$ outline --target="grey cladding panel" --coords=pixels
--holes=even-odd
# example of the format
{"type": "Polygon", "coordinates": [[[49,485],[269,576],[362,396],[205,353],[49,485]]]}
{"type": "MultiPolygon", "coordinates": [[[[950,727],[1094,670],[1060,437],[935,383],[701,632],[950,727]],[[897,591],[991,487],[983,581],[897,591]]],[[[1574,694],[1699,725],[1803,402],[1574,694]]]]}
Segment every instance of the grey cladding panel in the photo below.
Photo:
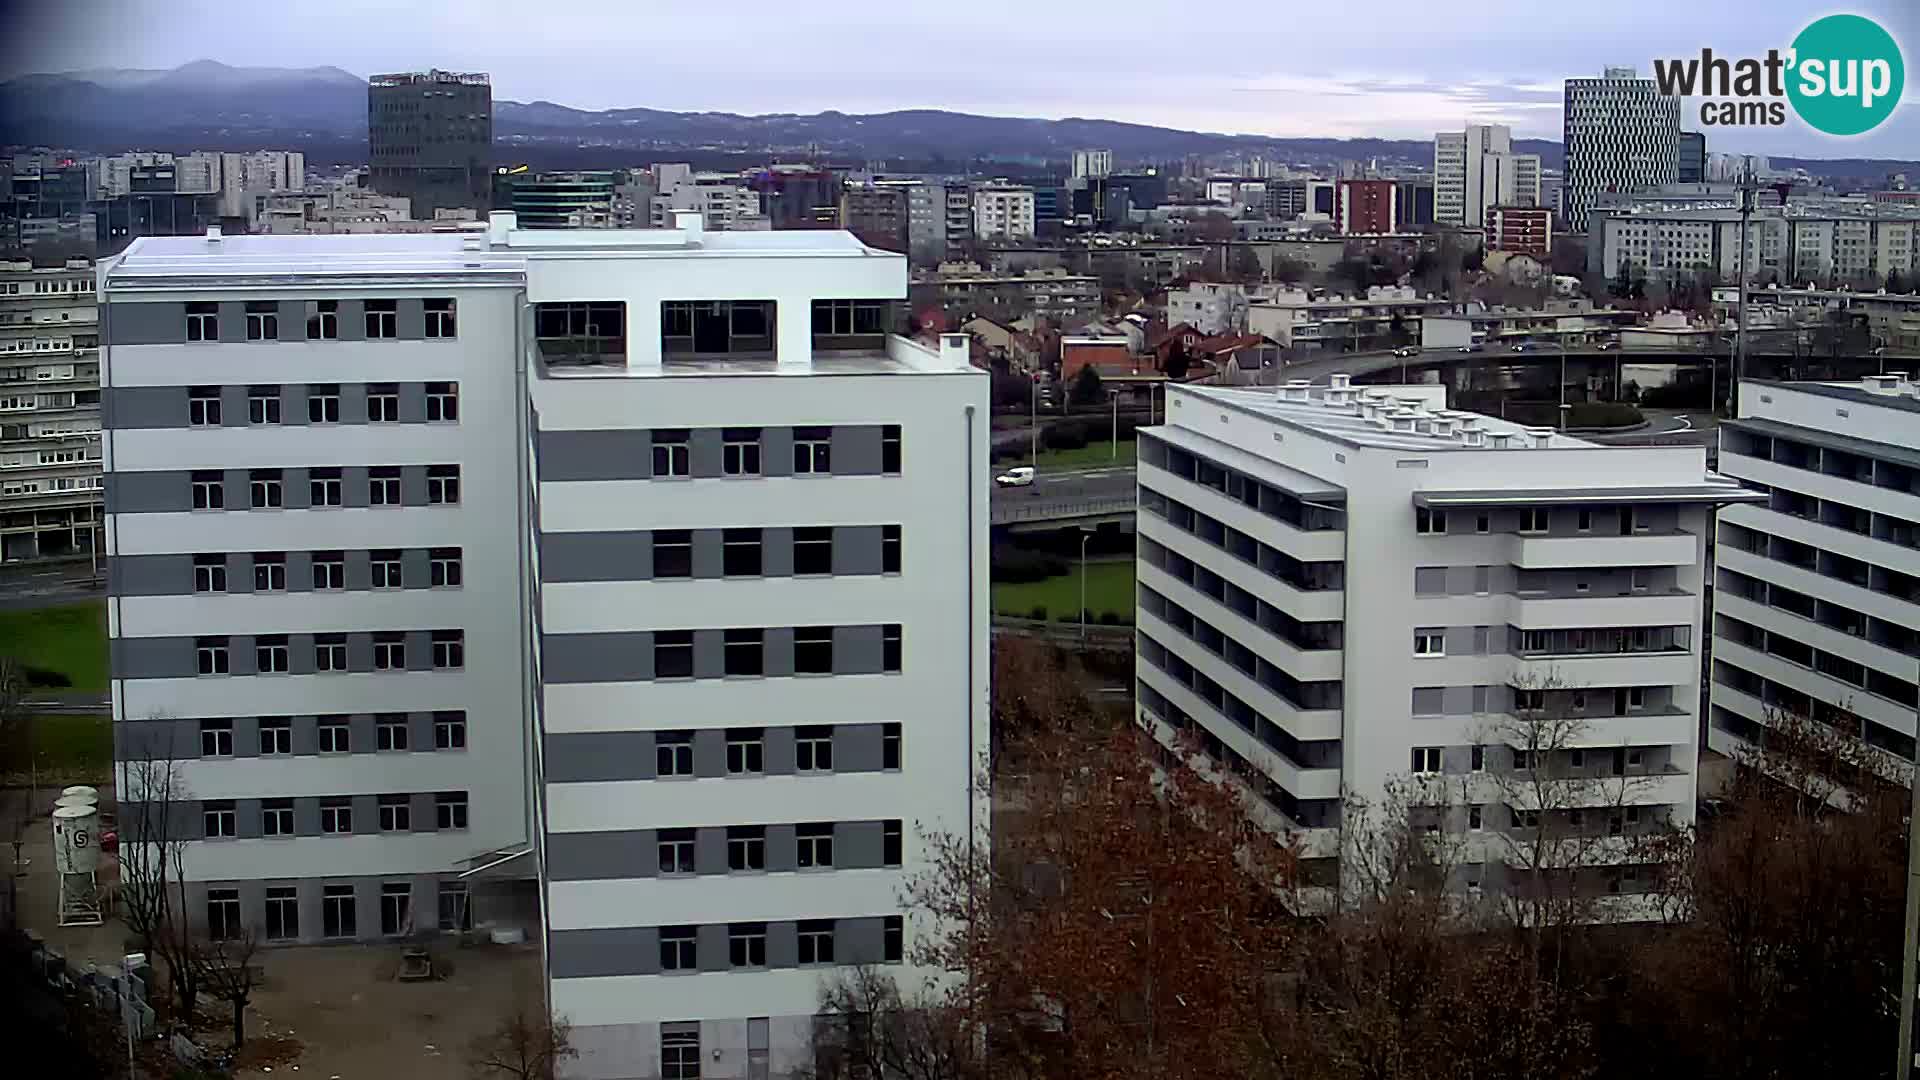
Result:
{"type": "Polygon", "coordinates": [[[541,572],[544,580],[550,582],[574,582],[646,580],[651,576],[652,548],[650,531],[609,533],[546,533],[542,535],[541,572]]]}
{"type": "Polygon", "coordinates": [[[883,824],[877,821],[837,822],[834,833],[835,867],[851,869],[877,868],[883,866],[884,842],[883,824]]]}
{"type": "Polygon", "coordinates": [[[142,759],[149,757],[184,759],[197,757],[201,754],[197,721],[166,718],[123,721],[115,724],[113,731],[115,758],[122,761],[142,759]]]}
{"type": "Polygon", "coordinates": [[[245,306],[243,302],[230,301],[218,303],[218,341],[225,343],[238,343],[246,340],[245,325],[245,306]]]}
{"type": "Polygon", "coordinates": [[[659,942],[657,929],[650,927],[610,928],[555,930],[550,933],[548,962],[550,978],[582,978],[645,974],[658,972],[659,942]]]}
{"type": "MultiPolygon", "coordinates": [[[[190,473],[169,471],[141,472],[114,471],[105,475],[106,509],[112,513],[157,513],[186,511],[192,509],[191,479],[190,473]]],[[[246,497],[245,488],[235,493],[230,487],[226,494],[230,504],[236,494],[243,503],[246,497]]]]}
{"type": "Polygon", "coordinates": [[[108,305],[102,339],[108,345],[167,344],[185,343],[185,303],[114,303],[108,305]]]}
{"type": "Polygon", "coordinates": [[[835,938],[835,961],[840,964],[879,964],[884,958],[883,923],[881,918],[863,917],[837,919],[835,938]]]}
{"type": "Polygon", "coordinates": [[[614,781],[653,779],[655,769],[653,732],[580,732],[549,734],[545,737],[544,752],[545,779],[550,783],[614,781]]]}
{"type": "Polygon", "coordinates": [[[861,575],[882,573],[882,526],[840,526],[833,529],[832,573],[836,575],[861,575]]]}
{"type": "Polygon", "coordinates": [[[762,442],[762,471],[765,476],[788,476],[792,474],[793,436],[792,429],[788,427],[770,427],[763,429],[762,442]]]}
{"type": "Polygon", "coordinates": [[[103,427],[114,430],[122,430],[187,427],[189,422],[188,389],[184,386],[140,387],[108,387],[102,389],[103,427]]]}
{"type": "Polygon", "coordinates": [[[122,555],[111,558],[108,565],[109,589],[112,595],[125,597],[131,596],[182,595],[194,592],[194,564],[192,555],[122,555]]]}
{"type": "Polygon", "coordinates": [[[557,683],[621,682],[652,679],[652,632],[627,633],[575,634],[544,634],[542,640],[542,674],[547,681],[557,683]]]}
{"type": "Polygon", "coordinates": [[[651,431],[643,429],[594,431],[541,431],[538,437],[539,478],[543,481],[570,481],[647,479],[651,470],[651,431]]]}
{"type": "Polygon", "coordinates": [[[424,300],[420,298],[399,298],[397,302],[397,332],[400,340],[425,340],[424,300]]]}
{"type": "Polygon", "coordinates": [[[549,833],[546,842],[546,859],[549,876],[555,880],[600,880],[654,877],[658,863],[655,834],[651,829],[638,831],[549,833]]]}
{"type": "Polygon", "coordinates": [[[879,426],[864,425],[860,426],[837,426],[832,431],[831,472],[836,475],[877,475],[881,473],[882,456],[881,447],[881,430],[879,426]]]}
{"type": "MultiPolygon", "coordinates": [[[[118,638],[111,643],[112,670],[116,678],[134,679],[186,677],[196,674],[195,641],[189,637],[152,637],[148,638],[118,638]]],[[[234,639],[229,651],[231,659],[237,659],[237,654],[251,644],[244,639],[234,639]]]]}
{"type": "Polygon", "coordinates": [[[883,669],[883,642],[882,629],[879,625],[837,626],[833,630],[834,651],[833,668],[834,674],[867,674],[880,673],[883,669]]]}
{"type": "Polygon", "coordinates": [[[693,478],[711,478],[723,475],[722,469],[723,431],[717,428],[699,428],[689,432],[689,471],[693,478]]]}

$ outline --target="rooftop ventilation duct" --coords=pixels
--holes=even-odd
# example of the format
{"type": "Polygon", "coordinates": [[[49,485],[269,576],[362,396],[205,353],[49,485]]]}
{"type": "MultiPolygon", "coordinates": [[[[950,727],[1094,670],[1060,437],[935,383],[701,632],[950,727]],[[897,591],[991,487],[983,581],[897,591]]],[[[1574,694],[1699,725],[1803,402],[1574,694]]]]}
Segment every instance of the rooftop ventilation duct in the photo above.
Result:
{"type": "Polygon", "coordinates": [[[1311,400],[1310,389],[1310,383],[1306,380],[1296,379],[1288,382],[1282,386],[1280,396],[1281,400],[1292,402],[1306,402],[1311,400]]]}
{"type": "Polygon", "coordinates": [[[223,236],[221,226],[217,224],[212,224],[207,227],[205,235],[206,241],[210,244],[218,244],[222,242],[223,236]]]}
{"type": "MultiPolygon", "coordinates": [[[[1896,374],[1867,375],[1864,380],[1869,391],[1877,394],[1890,395],[1898,395],[1902,381],[1901,375],[1896,374]]],[[[210,239],[218,238],[210,236],[210,239]]]]}
{"type": "Polygon", "coordinates": [[[1447,438],[1452,438],[1456,422],[1452,417],[1435,417],[1432,422],[1432,432],[1436,437],[1447,438]]]}
{"type": "Polygon", "coordinates": [[[1487,434],[1493,449],[1504,449],[1508,448],[1513,437],[1511,432],[1499,431],[1487,434]]]}
{"type": "Polygon", "coordinates": [[[1530,440],[1533,447],[1542,449],[1550,447],[1553,436],[1553,428],[1526,428],[1526,433],[1530,440]]]}
{"type": "Polygon", "coordinates": [[[1344,390],[1351,388],[1351,376],[1347,373],[1334,373],[1329,376],[1329,386],[1334,389],[1344,390]]]}
{"type": "Polygon", "coordinates": [[[1410,433],[1414,431],[1414,415],[1406,412],[1396,412],[1390,417],[1391,427],[1395,432],[1410,433]]]}
{"type": "Polygon", "coordinates": [[[1486,438],[1486,433],[1478,429],[1468,428],[1460,433],[1463,444],[1469,447],[1484,447],[1486,438]]]}

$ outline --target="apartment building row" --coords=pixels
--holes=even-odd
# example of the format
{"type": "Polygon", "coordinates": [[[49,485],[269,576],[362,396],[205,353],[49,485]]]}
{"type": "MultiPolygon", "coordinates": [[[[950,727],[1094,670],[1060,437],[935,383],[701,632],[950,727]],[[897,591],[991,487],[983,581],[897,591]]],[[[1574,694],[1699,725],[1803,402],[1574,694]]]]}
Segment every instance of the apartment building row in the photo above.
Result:
{"type": "Polygon", "coordinates": [[[156,753],[176,763],[184,789],[168,826],[184,839],[187,909],[216,934],[247,924],[275,943],[389,939],[439,931],[523,929],[539,942],[552,1009],[574,1024],[574,1075],[607,1078],[783,1075],[804,1064],[820,982],[848,964],[895,964],[904,983],[925,975],[907,963],[924,926],[901,898],[936,834],[984,835],[985,811],[970,785],[986,736],[986,387],[958,337],[934,348],[888,335],[882,313],[906,294],[905,257],[868,249],[843,232],[715,233],[691,212],[668,230],[523,230],[498,213],[484,235],[143,238],[101,269],[110,633],[123,820],[137,816],[139,762],[156,753]]]}
{"type": "Polygon", "coordinates": [[[58,267],[34,267],[29,260],[0,263],[0,562],[87,554],[93,551],[100,522],[102,460],[97,316],[94,267],[87,259],[73,259],[58,267]]]}
{"type": "MultiPolygon", "coordinates": [[[[1828,286],[1853,283],[1883,284],[1891,273],[1909,278],[1915,271],[1920,233],[1920,212],[1898,206],[1873,213],[1794,211],[1764,208],[1749,220],[1746,243],[1748,274],[1799,283],[1816,282],[1828,286]]],[[[1726,280],[1737,280],[1740,273],[1741,227],[1739,210],[1729,207],[1668,209],[1651,207],[1592,215],[1596,242],[1590,249],[1589,269],[1614,276],[1624,266],[1648,276],[1677,277],[1708,269],[1726,280]]]]}

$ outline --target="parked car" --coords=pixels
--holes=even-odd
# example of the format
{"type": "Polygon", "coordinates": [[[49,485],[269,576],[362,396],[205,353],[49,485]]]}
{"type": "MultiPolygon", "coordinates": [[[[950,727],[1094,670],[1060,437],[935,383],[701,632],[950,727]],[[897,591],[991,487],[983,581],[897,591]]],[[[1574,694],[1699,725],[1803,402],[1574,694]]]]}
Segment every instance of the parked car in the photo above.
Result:
{"type": "Polygon", "coordinates": [[[1619,343],[1614,340],[1603,340],[1597,344],[1596,348],[1601,351],[1607,351],[1617,349],[1619,343]]]}
{"type": "Polygon", "coordinates": [[[1528,352],[1532,350],[1533,346],[1531,342],[1519,342],[1511,345],[1511,351],[1518,353],[1528,352]]]}
{"type": "Polygon", "coordinates": [[[1013,467],[1006,472],[995,477],[995,484],[1004,487],[1020,487],[1033,485],[1035,478],[1035,469],[1030,466],[1013,467]]]}
{"type": "Polygon", "coordinates": [[[1396,357],[1409,357],[1418,356],[1421,351],[1419,347],[1413,346],[1405,346],[1392,349],[1392,355],[1396,357]]]}

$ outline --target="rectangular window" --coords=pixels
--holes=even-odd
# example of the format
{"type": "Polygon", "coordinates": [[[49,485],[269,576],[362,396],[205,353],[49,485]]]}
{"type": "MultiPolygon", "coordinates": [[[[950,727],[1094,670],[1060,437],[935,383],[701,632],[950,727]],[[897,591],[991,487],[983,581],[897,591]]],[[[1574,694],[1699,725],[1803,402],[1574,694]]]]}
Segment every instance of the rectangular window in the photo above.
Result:
{"type": "Polygon", "coordinates": [[[756,476],[761,474],[761,431],[757,428],[723,428],[723,474],[731,476],[756,476]]]}
{"type": "Polygon", "coordinates": [[[1425,535],[1438,535],[1447,533],[1446,513],[1442,510],[1435,510],[1423,507],[1416,507],[1416,532],[1425,535]]]}
{"type": "Polygon", "coordinates": [[[689,731],[658,732],[655,739],[656,755],[656,774],[658,778],[692,777],[694,773],[693,752],[693,733],[689,731]]]}
{"type": "Polygon", "coordinates": [[[374,635],[373,648],[373,666],[376,671],[402,671],[406,669],[405,634],[400,632],[381,632],[374,635]]]}
{"type": "Polygon", "coordinates": [[[1519,772],[1528,772],[1534,767],[1535,759],[1533,752],[1526,749],[1515,749],[1511,751],[1512,770],[1519,772]]]}
{"type": "Polygon", "coordinates": [[[252,554],[252,562],[254,582],[253,588],[257,592],[278,592],[287,590],[286,563],[285,553],[273,552],[261,552],[252,554]]]}
{"type": "Polygon", "coordinates": [[[426,386],[426,418],[429,423],[453,423],[458,421],[459,415],[458,384],[453,382],[428,382],[426,386]]]}
{"type": "Polygon", "coordinates": [[[798,923],[798,964],[803,965],[826,965],[834,963],[834,924],[832,920],[805,920],[798,923]]]}
{"type": "Polygon", "coordinates": [[[727,766],[729,775],[757,775],[764,772],[764,735],[761,728],[729,729],[727,733],[727,766]]]}
{"type": "Polygon", "coordinates": [[[663,927],[660,932],[660,960],[662,971],[691,971],[697,968],[697,935],[695,926],[663,927]]]}
{"type": "Polygon", "coordinates": [[[198,386],[189,388],[189,422],[192,427],[216,427],[221,425],[221,392],[219,387],[198,386]]]}
{"type": "Polygon", "coordinates": [[[402,589],[402,560],[400,551],[393,549],[377,549],[370,552],[371,587],[377,589],[402,589]]]}
{"type": "Polygon", "coordinates": [[[367,399],[368,419],[370,423],[398,423],[400,418],[399,390],[397,385],[392,383],[375,383],[367,386],[367,399]]]}
{"type": "Polygon", "coordinates": [[[390,339],[397,338],[397,320],[398,304],[397,300],[370,299],[364,302],[365,335],[366,339],[390,339]]]}
{"type": "Polygon", "coordinates": [[[338,300],[319,300],[309,302],[307,309],[307,340],[333,340],[338,338],[338,300]]]}
{"type": "Polygon", "coordinates": [[[763,871],[765,867],[765,849],[766,843],[764,826],[730,826],[727,830],[728,865],[730,870],[740,872],[763,871]]]}
{"type": "Polygon", "coordinates": [[[1519,531],[1523,534],[1538,534],[1547,532],[1550,524],[1550,511],[1543,508],[1523,508],[1520,512],[1520,524],[1519,531]]]}
{"type": "Polygon", "coordinates": [[[763,571],[762,542],[762,530],[758,528],[730,528],[723,531],[723,574],[730,577],[745,576],[759,576],[763,571]]]}
{"type": "Polygon", "coordinates": [[[295,820],[292,799],[269,799],[262,802],[262,831],[264,836],[292,836],[295,832],[295,820]]]}
{"type": "Polygon", "coordinates": [[[356,906],[353,885],[323,885],[322,909],[323,919],[323,936],[330,938],[353,938],[356,934],[356,906]]]}
{"type": "Polygon", "coordinates": [[[332,715],[319,717],[317,723],[318,746],[321,753],[349,753],[351,748],[350,727],[347,716],[332,715]]]}
{"type": "Polygon", "coordinates": [[[229,800],[203,802],[202,806],[204,833],[205,838],[231,838],[237,835],[237,822],[235,804],[229,800]]]}
{"type": "Polygon", "coordinates": [[[1416,774],[1435,774],[1440,772],[1442,751],[1440,747],[1415,747],[1412,751],[1412,772],[1416,774]]]}
{"type": "Polygon", "coordinates": [[[194,556],[194,592],[199,593],[223,593],[227,591],[227,575],[226,556],[219,554],[200,554],[194,556]]]}
{"type": "Polygon", "coordinates": [[[252,386],[248,392],[248,422],[252,425],[277,425],[282,423],[282,402],[279,386],[252,386]]]}
{"type": "Polygon", "coordinates": [[[296,887],[267,887],[265,894],[265,938],[271,941],[286,941],[295,940],[299,937],[298,896],[296,887]]]}
{"type": "Polygon", "coordinates": [[[264,717],[259,720],[259,739],[260,755],[265,756],[287,755],[291,753],[291,717],[264,717]]]}
{"type": "Polygon", "coordinates": [[[310,504],[314,507],[338,507],[344,505],[343,478],[343,470],[336,468],[316,468],[309,470],[310,504]]]}
{"type": "Polygon", "coordinates": [[[1471,771],[1476,773],[1484,771],[1485,765],[1485,747],[1480,745],[1474,745],[1471,750],[1471,771]]]}
{"type": "Polygon", "coordinates": [[[883,963],[901,963],[904,959],[904,921],[902,916],[895,915],[883,917],[883,963]]]}
{"type": "Polygon", "coordinates": [[[794,671],[801,674],[830,674],[833,670],[833,627],[802,627],[795,630],[794,653],[794,671]]]}
{"type": "Polygon", "coordinates": [[[670,1025],[663,1024],[661,1028],[660,1049],[662,1080],[698,1080],[701,1076],[701,1049],[698,1023],[670,1025]]]}
{"type": "Polygon", "coordinates": [[[1485,534],[1490,531],[1490,514],[1483,512],[1476,515],[1476,533],[1485,534]]]}
{"type": "Polygon", "coordinates": [[[227,888],[210,888],[207,893],[207,935],[214,940],[224,940],[236,937],[241,933],[241,909],[238,889],[227,888]]]}
{"type": "Polygon", "coordinates": [[[314,384],[308,386],[308,418],[310,424],[336,424],[340,422],[340,387],[336,384],[314,384]]]}
{"type": "Polygon", "coordinates": [[[833,529],[829,527],[805,527],[793,529],[793,572],[797,575],[827,575],[833,572],[833,529]]]}
{"type": "Polygon", "coordinates": [[[469,893],[465,883],[441,881],[438,886],[437,897],[437,926],[443,932],[463,932],[472,930],[472,917],[469,893]]]}
{"type": "Polygon", "coordinates": [[[200,721],[201,753],[202,757],[230,757],[234,755],[233,732],[232,719],[208,719],[200,721]]]}
{"type": "Polygon", "coordinates": [[[1545,706],[1545,700],[1544,691],[1539,689],[1514,689],[1514,708],[1521,713],[1542,711],[1545,706]]]}
{"type": "Polygon", "coordinates": [[[378,827],[381,832],[405,832],[411,830],[410,813],[411,806],[410,797],[404,794],[397,795],[382,795],[378,797],[378,827]]]}
{"type": "Polygon", "coordinates": [[[663,829],[658,832],[658,855],[659,873],[664,876],[695,874],[695,842],[693,829],[663,829]]]}
{"type": "Polygon", "coordinates": [[[766,964],[766,925],[762,923],[735,923],[728,926],[729,944],[729,965],[734,968],[764,968],[766,964]]]}
{"type": "Polygon", "coordinates": [[[727,629],[724,633],[724,673],[729,676],[758,676],[764,674],[764,632],[759,629],[727,629]]]}
{"type": "Polygon", "coordinates": [[[903,860],[903,822],[899,819],[890,819],[883,822],[883,865],[890,867],[899,867],[903,860]]]}
{"type": "Polygon", "coordinates": [[[186,341],[191,342],[214,342],[218,340],[218,304],[210,302],[195,302],[186,304],[186,341]]]}
{"type": "Polygon", "coordinates": [[[902,430],[900,425],[884,425],[882,429],[882,440],[881,444],[882,456],[881,470],[883,474],[896,475],[902,473],[902,430]]]}
{"type": "Polygon", "coordinates": [[[902,537],[900,525],[884,525],[882,529],[882,573],[901,573],[902,560],[902,537]]]}
{"type": "Polygon", "coordinates": [[[434,718],[435,750],[454,750],[467,748],[467,724],[465,714],[461,712],[435,712],[434,718]]]}
{"type": "Polygon", "coordinates": [[[410,741],[407,715],[390,713],[376,715],[376,751],[408,751],[410,741]]]}
{"type": "Polygon", "coordinates": [[[797,427],[794,432],[793,457],[793,471],[795,475],[810,474],[826,474],[831,472],[831,427],[797,427]]]}
{"type": "Polygon", "coordinates": [[[381,933],[385,936],[399,936],[411,932],[411,884],[403,882],[386,882],[381,885],[380,905],[381,921],[381,933]]]}
{"type": "Polygon", "coordinates": [[[284,504],[282,473],[279,469],[256,469],[249,472],[249,504],[252,509],[275,509],[282,508],[284,504]]]}
{"type": "Polygon", "coordinates": [[[1592,527],[1592,511],[1587,508],[1580,508],[1577,514],[1577,530],[1582,533],[1590,532],[1592,527]]]}
{"type": "Polygon", "coordinates": [[[1413,652],[1416,657],[1441,657],[1445,655],[1444,642],[1444,631],[1437,629],[1423,629],[1414,631],[1413,640],[1413,652]]]}
{"type": "Polygon", "coordinates": [[[344,589],[344,553],[339,551],[318,551],[312,554],[313,588],[317,591],[334,591],[344,589]]]}
{"type": "Polygon", "coordinates": [[[685,429],[657,429],[652,432],[652,476],[657,477],[690,477],[690,459],[689,432],[685,429]]]}
{"type": "Polygon", "coordinates": [[[692,572],[692,543],[690,530],[655,530],[652,535],[652,576],[657,579],[689,578],[692,572]]]}
{"type": "Polygon", "coordinates": [[[217,471],[195,471],[191,476],[192,508],[196,510],[216,510],[224,508],[224,494],[222,474],[217,471]]]}
{"type": "Polygon", "coordinates": [[[657,631],[654,635],[654,677],[658,679],[675,678],[691,678],[694,673],[693,646],[693,635],[691,631],[657,631]]]}
{"type": "Polygon", "coordinates": [[[882,629],[882,657],[883,673],[898,673],[902,670],[903,632],[901,624],[885,624],[882,629]]]}
{"type": "Polygon", "coordinates": [[[455,670],[464,668],[464,632],[460,630],[435,630],[431,634],[433,668],[441,670],[455,670]]]}
{"type": "Polygon", "coordinates": [[[443,792],[435,795],[436,825],[440,831],[468,829],[468,797],[466,792],[443,792]]]}
{"type": "Polygon", "coordinates": [[[429,504],[440,505],[457,505],[460,501],[460,469],[458,465],[430,465],[427,470],[427,488],[429,504]]]}
{"type": "Polygon", "coordinates": [[[796,729],[795,754],[795,767],[798,772],[830,772],[833,767],[833,730],[831,726],[805,726],[796,729]]]}
{"type": "Polygon", "coordinates": [[[453,588],[462,586],[462,552],[460,548],[438,548],[429,550],[430,566],[430,585],[435,588],[453,588]]]}
{"type": "Polygon", "coordinates": [[[229,646],[227,637],[201,637],[196,639],[196,659],[197,673],[203,676],[228,674],[230,670],[228,650],[229,646]]]}
{"type": "Polygon", "coordinates": [[[887,770],[899,770],[902,766],[902,728],[900,723],[887,723],[882,725],[882,769],[887,770]]]}
{"type": "Polygon", "coordinates": [[[321,830],[323,834],[343,835],[352,833],[352,814],[350,798],[322,799],[320,806],[321,830]]]}
{"type": "Polygon", "coordinates": [[[798,846],[797,865],[803,869],[823,869],[833,867],[833,825],[829,823],[808,823],[796,826],[796,837],[798,846]]]}
{"type": "Polygon", "coordinates": [[[245,303],[246,337],[249,341],[278,340],[278,304],[272,301],[250,301],[245,303]]]}
{"type": "Polygon", "coordinates": [[[450,298],[429,298],[424,300],[425,336],[429,339],[451,339],[456,337],[456,314],[455,301],[450,298]]]}
{"type": "Polygon", "coordinates": [[[400,506],[402,502],[402,492],[401,471],[399,467],[388,466],[369,468],[369,504],[375,506],[400,506]]]}
{"type": "Polygon", "coordinates": [[[1475,805],[1469,807],[1468,814],[1468,826],[1471,831],[1480,831],[1483,826],[1483,818],[1482,807],[1475,805]]]}

